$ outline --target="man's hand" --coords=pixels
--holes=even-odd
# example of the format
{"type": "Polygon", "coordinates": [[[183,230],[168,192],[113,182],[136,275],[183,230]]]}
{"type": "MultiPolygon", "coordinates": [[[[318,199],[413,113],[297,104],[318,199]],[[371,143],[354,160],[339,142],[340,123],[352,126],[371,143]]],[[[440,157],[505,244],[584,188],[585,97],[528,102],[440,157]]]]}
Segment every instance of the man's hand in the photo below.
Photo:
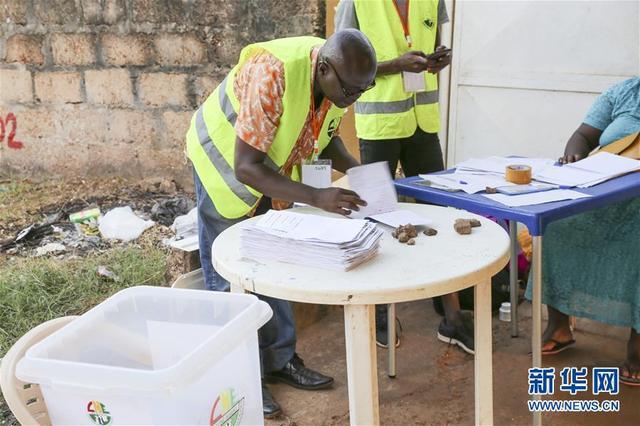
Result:
{"type": "MultiPolygon", "coordinates": [[[[427,68],[426,68],[429,73],[437,74],[443,69],[451,64],[451,53],[440,55],[431,55],[427,56],[427,68]],[[431,58],[428,56],[435,56],[435,58],[431,58]]],[[[434,54],[447,48],[444,46],[439,46],[435,49],[434,54]]]]}
{"type": "Polygon", "coordinates": [[[343,215],[349,215],[352,210],[358,211],[360,206],[365,206],[368,204],[358,196],[355,192],[340,188],[326,188],[322,189],[315,189],[312,198],[311,205],[322,209],[326,211],[343,215]]]}
{"type": "Polygon", "coordinates": [[[398,73],[404,71],[417,73],[426,70],[428,62],[426,56],[423,52],[419,51],[410,51],[400,56],[393,61],[398,73]]]}

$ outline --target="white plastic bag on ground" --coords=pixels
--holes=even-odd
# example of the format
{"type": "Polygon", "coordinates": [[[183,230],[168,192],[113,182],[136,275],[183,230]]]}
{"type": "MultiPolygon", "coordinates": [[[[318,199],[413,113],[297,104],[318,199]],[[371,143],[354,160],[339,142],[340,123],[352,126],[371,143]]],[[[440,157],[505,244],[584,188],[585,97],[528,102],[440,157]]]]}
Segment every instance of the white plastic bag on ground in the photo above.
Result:
{"type": "Polygon", "coordinates": [[[117,239],[125,241],[129,241],[137,239],[145,230],[153,226],[156,222],[143,220],[134,213],[130,206],[113,208],[99,219],[99,229],[103,238],[108,239],[117,239]]]}
{"type": "Polygon", "coordinates": [[[188,214],[176,217],[171,228],[176,234],[176,237],[185,238],[193,235],[197,235],[198,231],[198,225],[197,208],[193,208],[188,214]]]}

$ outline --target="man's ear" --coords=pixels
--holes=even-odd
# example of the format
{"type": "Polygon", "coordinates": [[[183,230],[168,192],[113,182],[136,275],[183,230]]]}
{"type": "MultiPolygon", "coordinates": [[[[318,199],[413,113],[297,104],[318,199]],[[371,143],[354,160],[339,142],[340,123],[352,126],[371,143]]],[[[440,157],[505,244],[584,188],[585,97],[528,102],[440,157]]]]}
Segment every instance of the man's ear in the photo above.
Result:
{"type": "Polygon", "coordinates": [[[329,69],[328,64],[324,61],[321,60],[318,64],[318,70],[322,76],[326,76],[329,71],[329,69]]]}

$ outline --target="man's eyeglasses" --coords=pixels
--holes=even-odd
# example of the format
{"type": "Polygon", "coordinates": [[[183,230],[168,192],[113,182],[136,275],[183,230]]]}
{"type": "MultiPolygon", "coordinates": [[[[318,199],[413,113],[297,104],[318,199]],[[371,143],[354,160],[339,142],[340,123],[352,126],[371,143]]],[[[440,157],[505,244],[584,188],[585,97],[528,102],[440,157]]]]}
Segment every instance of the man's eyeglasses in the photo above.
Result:
{"type": "Polygon", "coordinates": [[[347,91],[343,82],[335,68],[329,61],[325,60],[321,60],[321,63],[324,63],[330,67],[333,71],[337,78],[343,93],[346,98],[352,97],[353,96],[360,95],[365,92],[373,88],[377,84],[374,79],[370,85],[363,89],[358,89],[353,92],[347,92],[347,91]]]}

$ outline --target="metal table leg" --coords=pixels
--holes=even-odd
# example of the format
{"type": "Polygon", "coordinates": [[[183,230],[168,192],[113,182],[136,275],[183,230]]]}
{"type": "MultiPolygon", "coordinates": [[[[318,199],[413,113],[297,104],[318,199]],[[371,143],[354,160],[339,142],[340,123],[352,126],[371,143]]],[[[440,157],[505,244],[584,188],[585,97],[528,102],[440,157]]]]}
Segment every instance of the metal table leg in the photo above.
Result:
{"type": "Polygon", "coordinates": [[[395,304],[388,304],[387,308],[388,342],[388,376],[391,378],[395,378],[396,376],[396,327],[395,328],[396,320],[396,308],[395,304]]]}
{"type": "MultiPolygon", "coordinates": [[[[542,282],[542,236],[533,236],[532,271],[533,277],[532,300],[532,356],[532,367],[538,368],[542,367],[541,350],[542,343],[541,338],[541,316],[542,282]]],[[[539,426],[542,424],[542,412],[533,412],[533,426],[539,426]]],[[[534,395],[534,399],[541,400],[541,395],[534,395]]]]}
{"type": "Polygon", "coordinates": [[[509,220],[509,233],[511,245],[510,265],[510,269],[509,273],[510,277],[510,293],[511,315],[511,337],[518,337],[518,318],[517,314],[518,304],[518,262],[517,255],[518,257],[517,222],[513,220],[509,220]]]}

